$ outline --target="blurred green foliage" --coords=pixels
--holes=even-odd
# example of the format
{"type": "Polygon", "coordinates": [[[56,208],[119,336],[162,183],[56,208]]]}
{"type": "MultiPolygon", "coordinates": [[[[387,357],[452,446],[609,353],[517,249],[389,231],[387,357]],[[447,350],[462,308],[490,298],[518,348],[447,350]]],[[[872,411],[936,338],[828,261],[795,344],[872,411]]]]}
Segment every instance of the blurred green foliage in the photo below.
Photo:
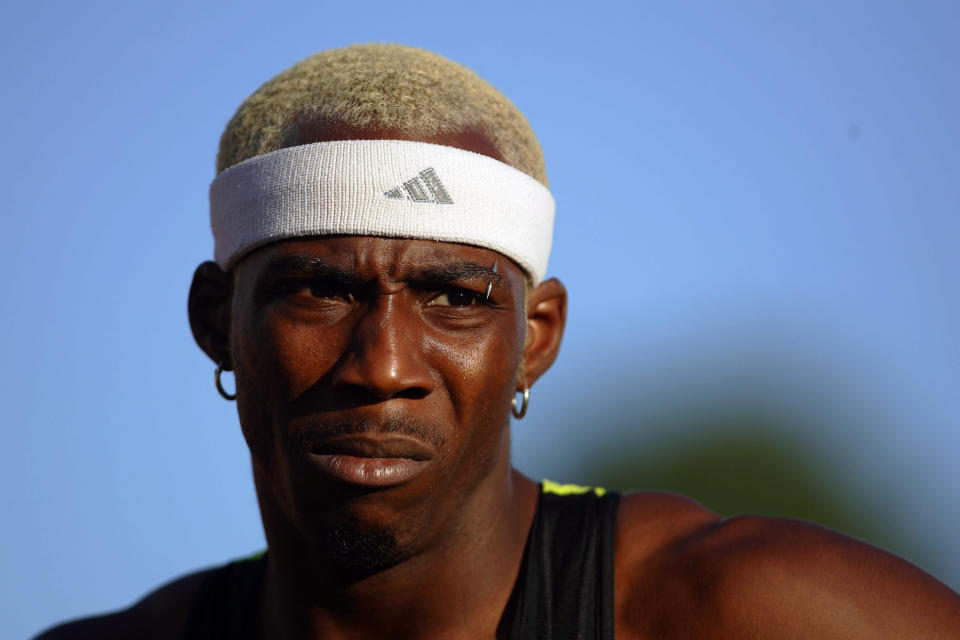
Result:
{"type": "Polygon", "coordinates": [[[822,424],[810,429],[797,428],[797,415],[778,414],[768,407],[744,405],[700,408],[696,411],[677,409],[627,425],[624,421],[637,420],[623,414],[608,416],[618,437],[597,447],[578,479],[582,482],[618,490],[651,489],[672,491],[689,496],[721,515],[758,514],[803,519],[833,528],[891,551],[923,567],[938,567],[938,555],[893,516],[862,504],[847,487],[851,471],[828,464],[821,453],[826,445],[817,434],[830,433],[822,424]],[[622,434],[636,433],[642,424],[642,431],[632,442],[622,434]]]}

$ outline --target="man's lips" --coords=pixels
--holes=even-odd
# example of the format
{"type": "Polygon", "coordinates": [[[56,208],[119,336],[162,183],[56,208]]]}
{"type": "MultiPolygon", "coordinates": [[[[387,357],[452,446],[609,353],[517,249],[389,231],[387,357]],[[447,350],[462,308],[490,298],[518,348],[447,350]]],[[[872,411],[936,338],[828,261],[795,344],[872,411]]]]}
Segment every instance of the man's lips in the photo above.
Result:
{"type": "Polygon", "coordinates": [[[332,478],[345,483],[370,487],[390,487],[407,482],[424,470],[433,457],[433,451],[423,443],[415,439],[394,436],[380,438],[366,436],[339,436],[314,442],[310,449],[308,457],[315,468],[332,478]]]}

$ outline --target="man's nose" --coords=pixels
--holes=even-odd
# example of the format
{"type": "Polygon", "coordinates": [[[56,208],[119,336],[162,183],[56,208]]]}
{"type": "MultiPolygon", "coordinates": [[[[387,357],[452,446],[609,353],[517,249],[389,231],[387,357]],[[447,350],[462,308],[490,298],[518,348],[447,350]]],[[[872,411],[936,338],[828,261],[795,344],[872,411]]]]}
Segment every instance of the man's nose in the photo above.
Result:
{"type": "Polygon", "coordinates": [[[425,362],[415,312],[403,309],[393,296],[378,296],[371,303],[354,327],[348,347],[333,376],[333,385],[339,394],[359,402],[379,402],[395,398],[420,399],[431,393],[434,385],[431,373],[425,362]]]}

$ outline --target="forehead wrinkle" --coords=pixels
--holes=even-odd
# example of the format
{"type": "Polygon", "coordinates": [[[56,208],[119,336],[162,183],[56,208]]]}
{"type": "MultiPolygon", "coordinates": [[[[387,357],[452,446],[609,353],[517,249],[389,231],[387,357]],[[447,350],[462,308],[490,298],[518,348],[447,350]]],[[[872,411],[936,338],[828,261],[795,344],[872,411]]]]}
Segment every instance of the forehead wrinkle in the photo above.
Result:
{"type": "Polygon", "coordinates": [[[382,285],[394,286],[403,281],[404,261],[404,255],[413,249],[409,245],[392,238],[375,238],[371,237],[346,252],[352,258],[350,266],[355,279],[372,283],[377,281],[382,285]]]}

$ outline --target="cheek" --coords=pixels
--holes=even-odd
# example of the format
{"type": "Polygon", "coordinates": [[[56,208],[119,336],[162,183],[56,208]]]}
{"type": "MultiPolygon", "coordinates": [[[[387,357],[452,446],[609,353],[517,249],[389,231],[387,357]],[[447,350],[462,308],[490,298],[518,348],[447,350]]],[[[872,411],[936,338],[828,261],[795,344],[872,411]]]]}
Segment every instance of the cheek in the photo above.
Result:
{"type": "Polygon", "coordinates": [[[237,327],[240,340],[237,367],[239,375],[241,366],[245,370],[241,378],[252,385],[249,392],[279,409],[296,400],[317,383],[337,361],[342,351],[346,339],[345,332],[293,321],[279,314],[262,313],[262,317],[255,317],[245,326],[237,327]]]}
{"type": "Polygon", "coordinates": [[[427,336],[424,341],[424,351],[443,381],[459,422],[468,424],[480,420],[499,424],[501,417],[505,419],[521,359],[523,340],[523,325],[515,326],[501,324],[474,335],[455,340],[442,336],[427,336]]]}
{"type": "Polygon", "coordinates": [[[237,383],[237,410],[243,435],[255,464],[270,478],[280,472],[279,449],[283,449],[286,426],[297,409],[297,400],[316,384],[337,360],[343,342],[337,332],[326,329],[320,332],[317,327],[295,322],[281,315],[266,311],[248,316],[233,325],[231,346],[237,383]]]}
{"type": "Polygon", "coordinates": [[[321,336],[315,327],[292,322],[277,314],[262,313],[246,317],[232,326],[231,345],[237,384],[237,406],[242,431],[255,462],[271,476],[275,470],[275,448],[282,446],[284,431],[292,413],[296,412],[296,400],[315,384],[336,361],[340,342],[335,332],[325,331],[321,336]]]}

